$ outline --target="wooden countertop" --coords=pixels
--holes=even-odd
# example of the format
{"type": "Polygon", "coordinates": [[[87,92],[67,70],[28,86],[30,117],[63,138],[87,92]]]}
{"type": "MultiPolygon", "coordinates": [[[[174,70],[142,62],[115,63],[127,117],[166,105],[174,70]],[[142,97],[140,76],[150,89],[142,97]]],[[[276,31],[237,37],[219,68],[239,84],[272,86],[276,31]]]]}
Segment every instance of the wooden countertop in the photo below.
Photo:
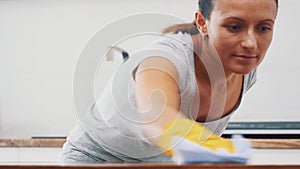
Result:
{"type": "MultiPolygon", "coordinates": [[[[62,146],[66,140],[65,138],[43,138],[41,139],[0,139],[0,147],[62,147],[62,146]]],[[[262,149],[277,149],[275,148],[282,149],[300,149],[300,139],[248,139],[252,142],[252,146],[253,148],[262,149]]]]}
{"type": "Polygon", "coordinates": [[[62,147],[66,140],[65,138],[41,138],[37,139],[0,139],[0,147],[62,147]]]}
{"type": "Polygon", "coordinates": [[[0,169],[299,169],[300,165],[260,165],[238,164],[228,164],[230,163],[222,164],[184,164],[180,165],[172,164],[130,164],[126,163],[124,164],[107,164],[85,165],[72,166],[52,165],[47,165],[49,166],[43,165],[0,165],[0,169]]]}

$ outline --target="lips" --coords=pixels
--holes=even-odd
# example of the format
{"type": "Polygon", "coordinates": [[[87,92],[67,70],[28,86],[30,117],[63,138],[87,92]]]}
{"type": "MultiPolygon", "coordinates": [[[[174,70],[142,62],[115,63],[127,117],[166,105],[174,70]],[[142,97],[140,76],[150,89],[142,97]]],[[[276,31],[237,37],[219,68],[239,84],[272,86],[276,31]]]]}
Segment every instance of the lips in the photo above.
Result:
{"type": "Polygon", "coordinates": [[[245,63],[249,63],[254,61],[258,58],[257,57],[256,55],[249,55],[240,54],[236,55],[232,55],[239,61],[245,63]]]}
{"type": "Polygon", "coordinates": [[[258,57],[255,55],[233,55],[236,57],[245,58],[249,58],[249,59],[258,57]]]}

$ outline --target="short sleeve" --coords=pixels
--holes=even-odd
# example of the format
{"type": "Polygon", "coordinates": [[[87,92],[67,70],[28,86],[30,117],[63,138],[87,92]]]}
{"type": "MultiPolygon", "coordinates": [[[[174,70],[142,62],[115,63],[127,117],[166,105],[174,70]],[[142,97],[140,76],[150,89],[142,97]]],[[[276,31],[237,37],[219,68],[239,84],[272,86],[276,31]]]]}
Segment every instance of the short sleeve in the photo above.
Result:
{"type": "Polygon", "coordinates": [[[161,57],[171,62],[175,67],[179,76],[179,86],[181,91],[183,91],[185,87],[187,75],[190,71],[189,55],[193,50],[190,46],[190,39],[188,39],[183,35],[176,35],[178,34],[170,36],[166,36],[155,42],[147,46],[141,50],[134,53],[132,57],[131,58],[132,63],[131,63],[133,68],[135,68],[145,59],[152,57],[161,57]]]}

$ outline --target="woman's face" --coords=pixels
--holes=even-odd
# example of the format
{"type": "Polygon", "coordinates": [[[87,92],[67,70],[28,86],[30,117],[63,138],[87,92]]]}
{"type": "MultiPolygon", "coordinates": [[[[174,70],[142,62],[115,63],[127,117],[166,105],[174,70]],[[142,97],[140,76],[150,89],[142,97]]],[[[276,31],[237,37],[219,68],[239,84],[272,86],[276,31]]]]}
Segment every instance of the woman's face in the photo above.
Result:
{"type": "Polygon", "coordinates": [[[215,0],[214,8],[211,14],[210,20],[206,22],[207,30],[207,35],[210,41],[214,46],[218,53],[223,64],[224,69],[226,73],[247,74],[249,73],[259,65],[263,59],[271,42],[273,34],[273,28],[277,12],[275,0],[215,0]]]}

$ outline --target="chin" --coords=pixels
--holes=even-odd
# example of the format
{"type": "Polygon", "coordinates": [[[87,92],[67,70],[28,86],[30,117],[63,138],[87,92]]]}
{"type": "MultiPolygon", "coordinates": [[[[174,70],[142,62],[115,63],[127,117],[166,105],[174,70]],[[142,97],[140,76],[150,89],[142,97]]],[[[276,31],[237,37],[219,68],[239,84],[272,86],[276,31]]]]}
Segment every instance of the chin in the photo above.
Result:
{"type": "Polygon", "coordinates": [[[230,72],[234,74],[242,75],[246,75],[250,73],[257,68],[254,66],[250,66],[244,67],[246,66],[239,66],[241,67],[236,67],[231,69],[230,72]]]}
{"type": "Polygon", "coordinates": [[[254,69],[255,71],[256,66],[255,68],[247,68],[239,69],[234,71],[235,74],[244,75],[251,73],[254,69]]]}
{"type": "Polygon", "coordinates": [[[258,59],[257,60],[245,61],[244,62],[240,61],[232,61],[222,62],[224,63],[223,66],[224,70],[229,74],[227,75],[233,74],[242,75],[246,75],[250,73],[258,67],[259,63],[260,63],[258,59]]]}

